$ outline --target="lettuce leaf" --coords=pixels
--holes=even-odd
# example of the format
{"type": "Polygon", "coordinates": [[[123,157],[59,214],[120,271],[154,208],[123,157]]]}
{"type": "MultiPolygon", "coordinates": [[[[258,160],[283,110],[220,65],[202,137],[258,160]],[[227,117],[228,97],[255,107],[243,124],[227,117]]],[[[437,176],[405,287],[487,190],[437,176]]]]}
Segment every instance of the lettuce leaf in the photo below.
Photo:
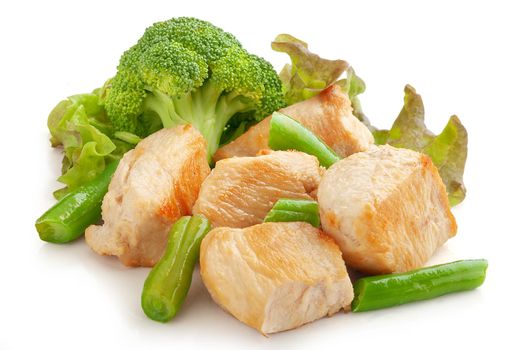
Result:
{"type": "Polygon", "coordinates": [[[51,134],[50,141],[53,147],[63,146],[64,157],[62,163],[62,174],[57,180],[67,186],[54,192],[54,196],[59,199],[71,191],[92,180],[103,171],[106,165],[112,160],[121,158],[123,154],[135,145],[122,141],[113,137],[113,130],[104,110],[99,89],[91,93],[76,95],[62,101],[53,109],[48,118],[48,127],[51,134]]]}
{"type": "Polygon", "coordinates": [[[279,75],[283,84],[286,103],[290,105],[309,98],[317,94],[327,87],[336,82],[339,77],[348,69],[349,65],[346,61],[340,60],[332,60],[324,59],[310,52],[306,43],[288,34],[279,34],[271,45],[272,49],[276,51],[285,53],[289,55],[291,60],[291,64],[286,64],[279,75]]]}
{"type": "Polygon", "coordinates": [[[342,87],[343,91],[347,92],[353,109],[352,113],[371,130],[376,130],[371,125],[368,119],[362,110],[362,107],[358,95],[362,94],[365,90],[366,86],[364,82],[361,78],[357,76],[355,72],[351,66],[349,66],[346,72],[346,78],[335,82],[342,87]]]}
{"type": "Polygon", "coordinates": [[[327,60],[309,51],[306,43],[288,34],[280,34],[272,44],[272,48],[276,51],[287,53],[291,59],[291,64],[285,65],[280,74],[284,89],[287,105],[302,101],[317,94],[331,84],[338,84],[348,93],[353,110],[353,114],[370,129],[374,136],[376,145],[389,144],[395,147],[412,149],[429,155],[436,166],[446,187],[451,207],[457,205],[464,200],[466,193],[463,176],[467,153],[468,134],[466,130],[457,116],[452,116],[442,132],[438,135],[433,134],[426,126],[424,122],[424,106],[420,95],[409,84],[405,88],[404,105],[399,115],[389,130],[381,130],[373,126],[363,111],[358,96],[364,92],[366,87],[364,82],[347,62],[340,60],[327,60]],[[346,77],[339,80],[345,71],[346,77]]]}
{"type": "Polygon", "coordinates": [[[285,53],[289,55],[291,60],[291,64],[286,64],[281,71],[279,75],[282,81],[286,103],[290,105],[307,99],[319,93],[327,87],[333,84],[339,84],[349,95],[354,115],[369,127],[371,127],[368,119],[363,112],[358,96],[364,92],[366,88],[364,81],[357,75],[352,67],[345,60],[331,60],[325,59],[309,51],[307,43],[289,34],[279,34],[271,44],[272,48],[276,51],[285,53]],[[338,80],[345,72],[346,78],[338,80]]]}
{"type": "Polygon", "coordinates": [[[466,190],[463,180],[464,168],[467,156],[468,133],[457,116],[452,116],[445,127],[439,135],[433,134],[426,126],[424,122],[425,115],[423,102],[421,97],[412,86],[408,85],[405,88],[404,106],[389,130],[375,130],[373,133],[377,144],[389,144],[395,147],[406,148],[421,152],[430,156],[437,168],[447,190],[451,207],[465,200],[466,190]]]}

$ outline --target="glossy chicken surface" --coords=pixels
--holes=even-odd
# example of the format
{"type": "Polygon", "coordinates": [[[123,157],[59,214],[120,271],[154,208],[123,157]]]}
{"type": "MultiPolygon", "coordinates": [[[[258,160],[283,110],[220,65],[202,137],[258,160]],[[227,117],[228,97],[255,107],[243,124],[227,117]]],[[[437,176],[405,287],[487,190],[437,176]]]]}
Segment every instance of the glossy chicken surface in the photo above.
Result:
{"type": "Polygon", "coordinates": [[[193,209],[193,214],[201,214],[208,218],[215,227],[221,226],[241,228],[261,223],[276,201],[281,198],[302,199],[313,199],[323,171],[316,158],[301,152],[294,152],[278,151],[254,157],[234,157],[217,162],[209,177],[204,181],[198,198],[193,209]]]}
{"type": "Polygon", "coordinates": [[[153,266],[163,254],[169,228],[181,216],[190,214],[202,182],[210,172],[206,154],[206,142],[199,132],[189,125],[184,125],[158,131],[141,141],[135,148],[124,155],[113,177],[103,201],[102,210],[103,226],[91,225],[85,233],[87,243],[93,250],[102,255],[115,255],[127,266],[153,266]]]}
{"type": "Polygon", "coordinates": [[[436,249],[456,234],[457,226],[449,206],[446,190],[437,170],[428,156],[406,149],[400,149],[389,146],[373,147],[367,151],[355,154],[334,164],[324,175],[321,181],[318,192],[322,229],[333,237],[342,250],[344,258],[349,266],[367,273],[377,274],[408,271],[423,266],[436,249]]]}
{"type": "Polygon", "coordinates": [[[223,227],[212,230],[204,239],[201,246],[200,266],[202,279],[213,299],[222,307],[241,321],[265,334],[292,329],[325,316],[333,314],[350,305],[353,298],[353,288],[338,246],[331,238],[309,224],[300,222],[266,223],[242,229],[228,228],[223,227]]]}

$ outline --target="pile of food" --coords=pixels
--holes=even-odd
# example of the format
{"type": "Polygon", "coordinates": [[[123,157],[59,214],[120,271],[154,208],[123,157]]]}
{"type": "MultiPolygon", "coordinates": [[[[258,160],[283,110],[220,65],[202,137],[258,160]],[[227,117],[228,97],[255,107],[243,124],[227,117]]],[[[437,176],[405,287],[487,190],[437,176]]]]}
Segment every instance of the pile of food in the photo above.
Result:
{"type": "Polygon", "coordinates": [[[288,330],[344,309],[356,312],[376,309],[478,287],[484,281],[487,265],[486,260],[467,260],[423,268],[436,249],[457,233],[457,225],[450,208],[464,200],[466,190],[462,180],[467,152],[467,132],[455,115],[438,136],[426,129],[422,99],[410,85],[405,88],[404,106],[390,130],[380,130],[371,125],[363,111],[358,98],[366,86],[346,61],[324,59],[308,50],[307,44],[289,35],[280,34],[272,44],[274,50],[288,54],[292,61],[278,74],[267,61],[246,51],[234,36],[200,19],[176,18],[149,26],[137,43],[122,55],[116,75],[91,93],[75,95],[57,104],[48,118],[52,147],[63,147],[62,175],[57,179],[66,186],[54,193],[59,202],[38,219],[35,226],[42,240],[55,243],[66,243],[85,235],[86,243],[98,254],[116,256],[124,265],[153,267],[144,285],[141,303],[146,316],[166,323],[178,313],[190,286],[193,271],[198,261],[202,280],[215,302],[235,317],[264,334],[288,330]],[[348,268],[369,276],[351,282],[348,268]]]}

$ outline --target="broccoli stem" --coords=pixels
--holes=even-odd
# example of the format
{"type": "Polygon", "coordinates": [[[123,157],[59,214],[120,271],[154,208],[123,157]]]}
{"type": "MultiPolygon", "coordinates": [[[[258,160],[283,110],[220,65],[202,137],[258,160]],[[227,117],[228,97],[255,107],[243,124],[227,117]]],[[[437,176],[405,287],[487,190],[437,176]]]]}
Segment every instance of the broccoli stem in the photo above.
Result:
{"type": "Polygon", "coordinates": [[[153,90],[150,95],[146,98],[144,102],[144,106],[145,110],[149,110],[153,111],[159,115],[164,128],[188,123],[176,114],[172,104],[172,99],[167,95],[157,90],[153,90]]]}
{"type": "Polygon", "coordinates": [[[213,82],[209,80],[202,85],[199,89],[179,97],[171,97],[157,90],[153,90],[145,100],[144,104],[145,110],[152,110],[160,116],[163,127],[170,127],[182,124],[190,124],[200,131],[207,142],[207,153],[209,161],[218,148],[221,136],[228,122],[236,113],[246,111],[253,107],[251,103],[246,99],[235,93],[226,93],[213,82]]]}
{"type": "Polygon", "coordinates": [[[114,133],[114,137],[118,139],[133,145],[137,145],[142,139],[138,136],[134,134],[124,131],[118,131],[114,133]]]}
{"type": "Polygon", "coordinates": [[[249,110],[251,107],[244,98],[237,96],[233,98],[232,95],[226,94],[228,95],[223,95],[218,99],[215,110],[213,115],[206,118],[212,125],[200,129],[200,130],[208,142],[208,153],[211,158],[219,147],[221,137],[229,120],[237,113],[249,110]]]}

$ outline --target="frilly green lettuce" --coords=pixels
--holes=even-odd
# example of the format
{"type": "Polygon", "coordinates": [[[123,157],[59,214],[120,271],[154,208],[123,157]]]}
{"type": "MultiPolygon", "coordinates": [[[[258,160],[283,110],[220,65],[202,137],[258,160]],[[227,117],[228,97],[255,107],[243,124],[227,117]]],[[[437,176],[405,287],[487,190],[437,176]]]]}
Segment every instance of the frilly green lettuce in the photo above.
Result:
{"type": "Polygon", "coordinates": [[[362,122],[371,130],[374,130],[365,114],[363,113],[361,104],[358,95],[362,94],[365,90],[366,86],[364,82],[361,78],[357,76],[355,72],[350,65],[346,71],[346,78],[335,82],[341,86],[343,90],[347,92],[350,100],[354,116],[358,118],[362,122]]]}
{"type": "Polygon", "coordinates": [[[286,53],[290,56],[291,64],[285,65],[279,75],[283,84],[286,103],[290,105],[314,96],[327,87],[335,82],[349,66],[347,62],[342,60],[330,60],[324,59],[310,52],[306,43],[288,34],[279,34],[271,45],[273,50],[286,53]]]}
{"type": "Polygon", "coordinates": [[[53,147],[63,146],[64,155],[62,166],[62,174],[57,180],[67,186],[54,192],[54,196],[59,199],[69,192],[90,181],[103,171],[105,167],[111,160],[120,159],[125,152],[132,148],[133,144],[116,139],[113,135],[113,130],[107,118],[102,102],[99,89],[91,93],[75,95],[57,104],[48,117],[48,127],[51,134],[51,143],[53,147]]]}
{"type": "Polygon", "coordinates": [[[451,207],[457,205],[465,199],[466,191],[463,181],[464,168],[467,156],[468,133],[457,116],[452,116],[445,127],[438,136],[428,130],[424,122],[424,107],[421,96],[409,84],[405,88],[404,105],[399,115],[393,124],[390,130],[377,130],[373,132],[377,144],[389,144],[395,147],[406,148],[421,152],[430,156],[437,168],[446,187],[451,207]]]}
{"type": "Polygon", "coordinates": [[[422,99],[410,85],[405,86],[405,96],[403,108],[390,130],[380,130],[373,126],[363,111],[358,96],[364,92],[366,87],[364,81],[360,78],[346,61],[338,60],[327,60],[309,51],[306,43],[288,34],[280,34],[272,44],[272,48],[276,51],[287,53],[291,59],[291,64],[285,65],[280,74],[284,88],[284,92],[288,105],[302,101],[317,94],[329,85],[338,84],[348,93],[353,110],[353,114],[370,129],[374,136],[376,145],[389,144],[393,146],[415,150],[429,155],[436,166],[446,187],[451,207],[465,200],[466,190],[463,181],[463,176],[467,153],[468,136],[466,130],[457,116],[452,116],[441,133],[436,135],[426,128],[424,121],[424,108],[422,99]],[[345,77],[338,80],[345,73],[345,77]]]}

